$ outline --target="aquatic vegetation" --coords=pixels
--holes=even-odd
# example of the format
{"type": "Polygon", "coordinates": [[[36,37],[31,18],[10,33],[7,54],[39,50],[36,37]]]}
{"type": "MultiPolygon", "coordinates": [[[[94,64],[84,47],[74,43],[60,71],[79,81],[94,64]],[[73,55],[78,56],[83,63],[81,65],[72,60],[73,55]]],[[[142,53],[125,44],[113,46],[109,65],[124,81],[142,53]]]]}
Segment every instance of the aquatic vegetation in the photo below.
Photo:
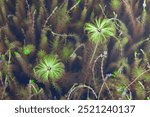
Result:
{"type": "Polygon", "coordinates": [[[89,38],[91,41],[97,44],[97,43],[102,42],[106,40],[111,36],[113,36],[111,37],[115,36],[115,26],[111,20],[109,19],[94,19],[96,20],[92,23],[86,23],[85,26],[85,30],[88,32],[89,38]]]}
{"type": "Polygon", "coordinates": [[[70,46],[73,46],[68,44],[68,46],[66,46],[63,48],[61,54],[62,52],[62,59],[65,60],[65,61],[70,59],[70,57],[73,52],[73,48],[70,46]]]}
{"type": "Polygon", "coordinates": [[[64,73],[64,67],[63,63],[61,63],[59,59],[54,55],[48,55],[43,58],[42,59],[35,67],[34,69],[35,73],[35,75],[36,75],[40,78],[41,78],[43,82],[45,82],[49,80],[50,79],[51,81],[55,81],[59,79],[64,73]]]}
{"type": "Polygon", "coordinates": [[[111,0],[110,4],[113,9],[115,10],[119,10],[121,6],[121,1],[119,0],[111,0]]]}
{"type": "Polygon", "coordinates": [[[39,50],[37,54],[38,58],[44,58],[42,57],[46,56],[46,52],[43,50],[39,50]]]}
{"type": "Polygon", "coordinates": [[[103,99],[149,99],[150,95],[150,56],[149,52],[150,48],[150,0],[89,0],[0,0],[0,99],[103,99]]]}
{"type": "Polygon", "coordinates": [[[23,47],[23,53],[24,55],[28,55],[35,50],[35,47],[32,45],[27,45],[23,47]]]}

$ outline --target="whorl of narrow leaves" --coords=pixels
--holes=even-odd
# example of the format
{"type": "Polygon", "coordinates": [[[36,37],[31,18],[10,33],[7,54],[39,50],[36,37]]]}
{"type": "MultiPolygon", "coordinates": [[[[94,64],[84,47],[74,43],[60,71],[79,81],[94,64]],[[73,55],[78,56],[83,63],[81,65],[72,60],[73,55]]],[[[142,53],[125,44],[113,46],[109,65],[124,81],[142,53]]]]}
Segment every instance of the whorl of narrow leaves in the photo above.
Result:
{"type": "Polygon", "coordinates": [[[37,65],[36,67],[35,65],[34,72],[35,70],[35,75],[36,75],[40,78],[41,78],[43,82],[49,81],[47,80],[50,79],[52,81],[54,81],[60,78],[64,73],[64,64],[61,62],[60,61],[56,56],[52,55],[48,55],[44,57],[37,65]]]}
{"type": "Polygon", "coordinates": [[[95,42],[93,43],[97,43],[102,42],[106,40],[111,36],[115,36],[115,34],[116,32],[114,23],[109,19],[94,19],[96,20],[92,23],[86,23],[85,26],[85,31],[87,31],[90,41],[95,42]]]}

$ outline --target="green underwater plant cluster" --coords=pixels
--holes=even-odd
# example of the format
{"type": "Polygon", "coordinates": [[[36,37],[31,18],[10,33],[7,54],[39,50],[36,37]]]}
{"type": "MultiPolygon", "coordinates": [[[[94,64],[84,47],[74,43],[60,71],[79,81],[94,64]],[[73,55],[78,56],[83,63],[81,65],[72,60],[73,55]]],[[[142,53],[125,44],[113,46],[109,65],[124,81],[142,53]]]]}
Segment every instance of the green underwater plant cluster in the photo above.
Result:
{"type": "Polygon", "coordinates": [[[115,30],[115,25],[112,24],[114,23],[110,20],[105,18],[103,19],[98,18],[100,19],[95,19],[95,21],[92,25],[92,23],[86,23],[85,26],[85,30],[88,32],[89,38],[92,42],[96,43],[103,42],[109,38],[111,36],[115,36],[115,32],[116,28],[115,30]]]}
{"type": "Polygon", "coordinates": [[[34,69],[35,71],[35,75],[36,73],[37,77],[39,77],[44,81],[48,81],[49,77],[52,81],[54,81],[61,77],[64,72],[64,64],[60,62],[59,61],[56,57],[57,56],[51,55],[46,55],[48,56],[44,56],[42,60],[41,59],[40,63],[37,64],[37,67],[36,65],[34,69]]]}
{"type": "Polygon", "coordinates": [[[83,100],[103,100],[107,99],[124,100],[133,100],[137,99],[142,100],[149,100],[150,94],[150,31],[150,0],[80,0],[0,0],[0,99],[52,99],[69,99],[74,100],[78,99],[83,100]]]}

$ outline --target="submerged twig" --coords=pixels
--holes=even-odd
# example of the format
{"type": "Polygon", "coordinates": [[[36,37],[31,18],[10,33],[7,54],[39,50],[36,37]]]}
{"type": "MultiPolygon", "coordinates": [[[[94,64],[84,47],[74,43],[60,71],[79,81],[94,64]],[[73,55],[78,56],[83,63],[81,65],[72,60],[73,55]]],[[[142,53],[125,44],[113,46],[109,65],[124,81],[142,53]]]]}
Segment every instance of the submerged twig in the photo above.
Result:
{"type": "Polygon", "coordinates": [[[77,6],[80,2],[80,0],[78,0],[76,4],[71,7],[67,12],[67,14],[70,13],[73,9],[77,7],[77,6]]]}
{"type": "Polygon", "coordinates": [[[56,6],[52,12],[46,20],[44,24],[44,26],[45,28],[47,24],[52,15],[55,13],[58,8],[58,6],[56,6]]]}
{"type": "Polygon", "coordinates": [[[107,53],[104,52],[104,55],[102,56],[101,65],[101,77],[103,81],[103,83],[98,94],[98,99],[100,99],[100,97],[102,90],[104,86],[105,85],[108,91],[112,98],[113,98],[113,95],[112,95],[110,90],[106,82],[107,78],[108,79],[107,75],[106,77],[104,77],[104,73],[103,69],[104,65],[104,61],[107,56],[107,53]]]}
{"type": "Polygon", "coordinates": [[[101,8],[102,13],[106,19],[106,17],[107,17],[105,13],[106,4],[104,7],[104,9],[103,9],[101,4],[99,4],[100,9],[101,8]]]}
{"type": "Polygon", "coordinates": [[[67,99],[69,100],[72,93],[76,90],[82,88],[88,88],[86,89],[91,90],[96,99],[99,97],[97,95],[93,88],[84,84],[80,84],[77,86],[76,87],[77,84],[74,84],[72,88],[70,90],[68,94],[67,99]]]}
{"type": "Polygon", "coordinates": [[[148,69],[135,78],[134,79],[126,88],[128,88],[134,83],[143,75],[146,73],[148,73],[150,70],[150,69],[148,69]]]}

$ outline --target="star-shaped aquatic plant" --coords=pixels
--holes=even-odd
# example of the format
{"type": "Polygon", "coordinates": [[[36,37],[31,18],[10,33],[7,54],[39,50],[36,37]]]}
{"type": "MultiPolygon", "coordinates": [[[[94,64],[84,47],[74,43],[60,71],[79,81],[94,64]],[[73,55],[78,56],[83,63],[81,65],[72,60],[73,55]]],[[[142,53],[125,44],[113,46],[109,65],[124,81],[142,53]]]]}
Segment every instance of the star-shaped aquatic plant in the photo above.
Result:
{"type": "Polygon", "coordinates": [[[60,61],[55,55],[48,55],[44,57],[43,57],[41,61],[37,64],[37,67],[36,65],[34,69],[35,75],[36,75],[40,78],[41,78],[43,82],[48,81],[49,78],[51,81],[55,81],[61,77],[64,73],[64,64],[61,62],[60,61]]]}
{"type": "Polygon", "coordinates": [[[86,23],[85,26],[85,31],[87,31],[89,38],[92,42],[97,43],[102,42],[106,40],[111,36],[115,36],[115,34],[116,32],[114,23],[109,19],[105,18],[106,19],[100,19],[100,18],[98,19],[96,18],[93,23],[86,23]]]}
{"type": "Polygon", "coordinates": [[[86,23],[84,28],[85,30],[86,32],[87,30],[88,36],[90,41],[94,43],[95,45],[93,52],[93,53],[90,60],[89,65],[91,65],[93,61],[98,48],[99,44],[105,41],[110,37],[112,37],[110,36],[115,37],[116,32],[116,28],[114,23],[113,23],[111,19],[103,18],[105,19],[97,18],[96,18],[93,23],[86,23]]]}

